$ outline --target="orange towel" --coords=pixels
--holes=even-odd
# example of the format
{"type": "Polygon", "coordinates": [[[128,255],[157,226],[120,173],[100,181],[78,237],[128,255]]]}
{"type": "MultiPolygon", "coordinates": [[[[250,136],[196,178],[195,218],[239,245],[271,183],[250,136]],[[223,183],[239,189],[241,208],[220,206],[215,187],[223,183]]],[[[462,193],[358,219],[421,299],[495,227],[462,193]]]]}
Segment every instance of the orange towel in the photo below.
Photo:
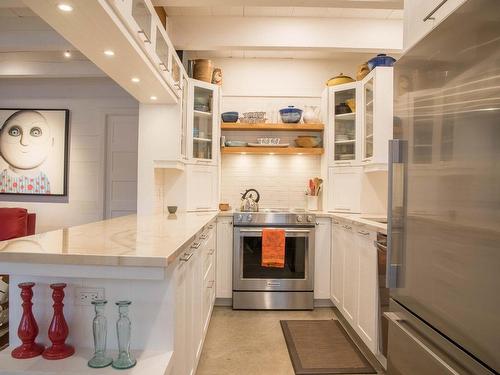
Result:
{"type": "Polygon", "coordinates": [[[275,229],[262,229],[262,258],[261,263],[262,267],[284,268],[285,256],[285,230],[275,229]]]}

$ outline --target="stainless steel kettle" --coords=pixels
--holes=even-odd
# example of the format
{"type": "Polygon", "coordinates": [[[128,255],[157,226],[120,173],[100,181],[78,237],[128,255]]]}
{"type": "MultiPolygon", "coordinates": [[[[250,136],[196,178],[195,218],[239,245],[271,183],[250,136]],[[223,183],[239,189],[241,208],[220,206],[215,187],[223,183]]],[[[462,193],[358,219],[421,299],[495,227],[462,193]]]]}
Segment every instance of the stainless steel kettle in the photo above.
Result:
{"type": "Polygon", "coordinates": [[[260,199],[260,195],[258,191],[254,189],[249,189],[242,193],[242,194],[240,210],[243,212],[257,212],[259,211],[259,207],[258,203],[260,199]]]}

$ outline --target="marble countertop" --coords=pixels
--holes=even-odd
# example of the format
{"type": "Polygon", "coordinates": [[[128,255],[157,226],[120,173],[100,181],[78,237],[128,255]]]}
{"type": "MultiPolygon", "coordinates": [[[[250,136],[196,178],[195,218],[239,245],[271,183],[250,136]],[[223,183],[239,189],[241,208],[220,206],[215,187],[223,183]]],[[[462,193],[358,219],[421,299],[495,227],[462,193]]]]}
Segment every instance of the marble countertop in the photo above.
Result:
{"type": "Polygon", "coordinates": [[[166,267],[173,262],[185,245],[194,240],[197,233],[217,216],[219,212],[201,212],[199,213],[180,213],[176,215],[154,215],[148,216],[132,215],[38,234],[13,240],[0,242],[0,261],[7,262],[50,264],[121,266],[154,267],[166,267]]]}

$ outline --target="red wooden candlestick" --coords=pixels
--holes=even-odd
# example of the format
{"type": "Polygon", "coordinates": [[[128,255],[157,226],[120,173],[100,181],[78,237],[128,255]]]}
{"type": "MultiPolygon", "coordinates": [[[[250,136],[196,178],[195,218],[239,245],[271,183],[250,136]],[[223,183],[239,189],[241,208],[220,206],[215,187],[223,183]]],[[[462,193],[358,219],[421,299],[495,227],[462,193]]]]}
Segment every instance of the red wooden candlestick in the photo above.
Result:
{"type": "Polygon", "coordinates": [[[33,293],[32,289],[35,283],[31,282],[17,284],[21,290],[21,294],[23,312],[18,329],[18,336],[21,340],[22,344],[11,352],[11,357],[18,359],[23,359],[32,358],[40,355],[44,350],[44,346],[40,344],[34,343],[39,331],[37,324],[32,311],[32,302],[33,293]]]}
{"type": "Polygon", "coordinates": [[[63,312],[63,308],[64,304],[62,302],[65,295],[63,290],[66,286],[66,283],[51,284],[50,287],[53,291],[52,297],[54,301],[53,307],[54,309],[54,315],[49,328],[48,335],[53,345],[45,350],[42,355],[46,359],[53,360],[64,359],[74,354],[75,350],[72,346],[65,344],[65,340],[68,338],[69,330],[63,312]]]}

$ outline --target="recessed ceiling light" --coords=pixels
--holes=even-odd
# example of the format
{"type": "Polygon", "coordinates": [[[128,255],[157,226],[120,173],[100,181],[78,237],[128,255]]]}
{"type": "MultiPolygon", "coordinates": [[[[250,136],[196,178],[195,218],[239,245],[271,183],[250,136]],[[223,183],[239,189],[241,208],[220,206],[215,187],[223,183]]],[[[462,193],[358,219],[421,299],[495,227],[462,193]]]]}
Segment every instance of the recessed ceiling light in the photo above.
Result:
{"type": "Polygon", "coordinates": [[[150,99],[154,101],[158,99],[157,98],[156,96],[151,96],[150,99]]]}
{"type": "Polygon", "coordinates": [[[134,77],[130,80],[135,83],[141,82],[140,81],[140,79],[138,77],[134,77]]]}
{"type": "Polygon", "coordinates": [[[72,55],[70,51],[68,50],[66,50],[63,54],[65,58],[70,58],[72,55]]]}
{"type": "Polygon", "coordinates": [[[70,5],[65,3],[61,3],[58,5],[58,9],[65,12],[69,12],[73,11],[73,7],[70,5]]]}
{"type": "Polygon", "coordinates": [[[113,56],[115,55],[114,51],[110,50],[105,50],[104,53],[106,56],[113,56]]]}

